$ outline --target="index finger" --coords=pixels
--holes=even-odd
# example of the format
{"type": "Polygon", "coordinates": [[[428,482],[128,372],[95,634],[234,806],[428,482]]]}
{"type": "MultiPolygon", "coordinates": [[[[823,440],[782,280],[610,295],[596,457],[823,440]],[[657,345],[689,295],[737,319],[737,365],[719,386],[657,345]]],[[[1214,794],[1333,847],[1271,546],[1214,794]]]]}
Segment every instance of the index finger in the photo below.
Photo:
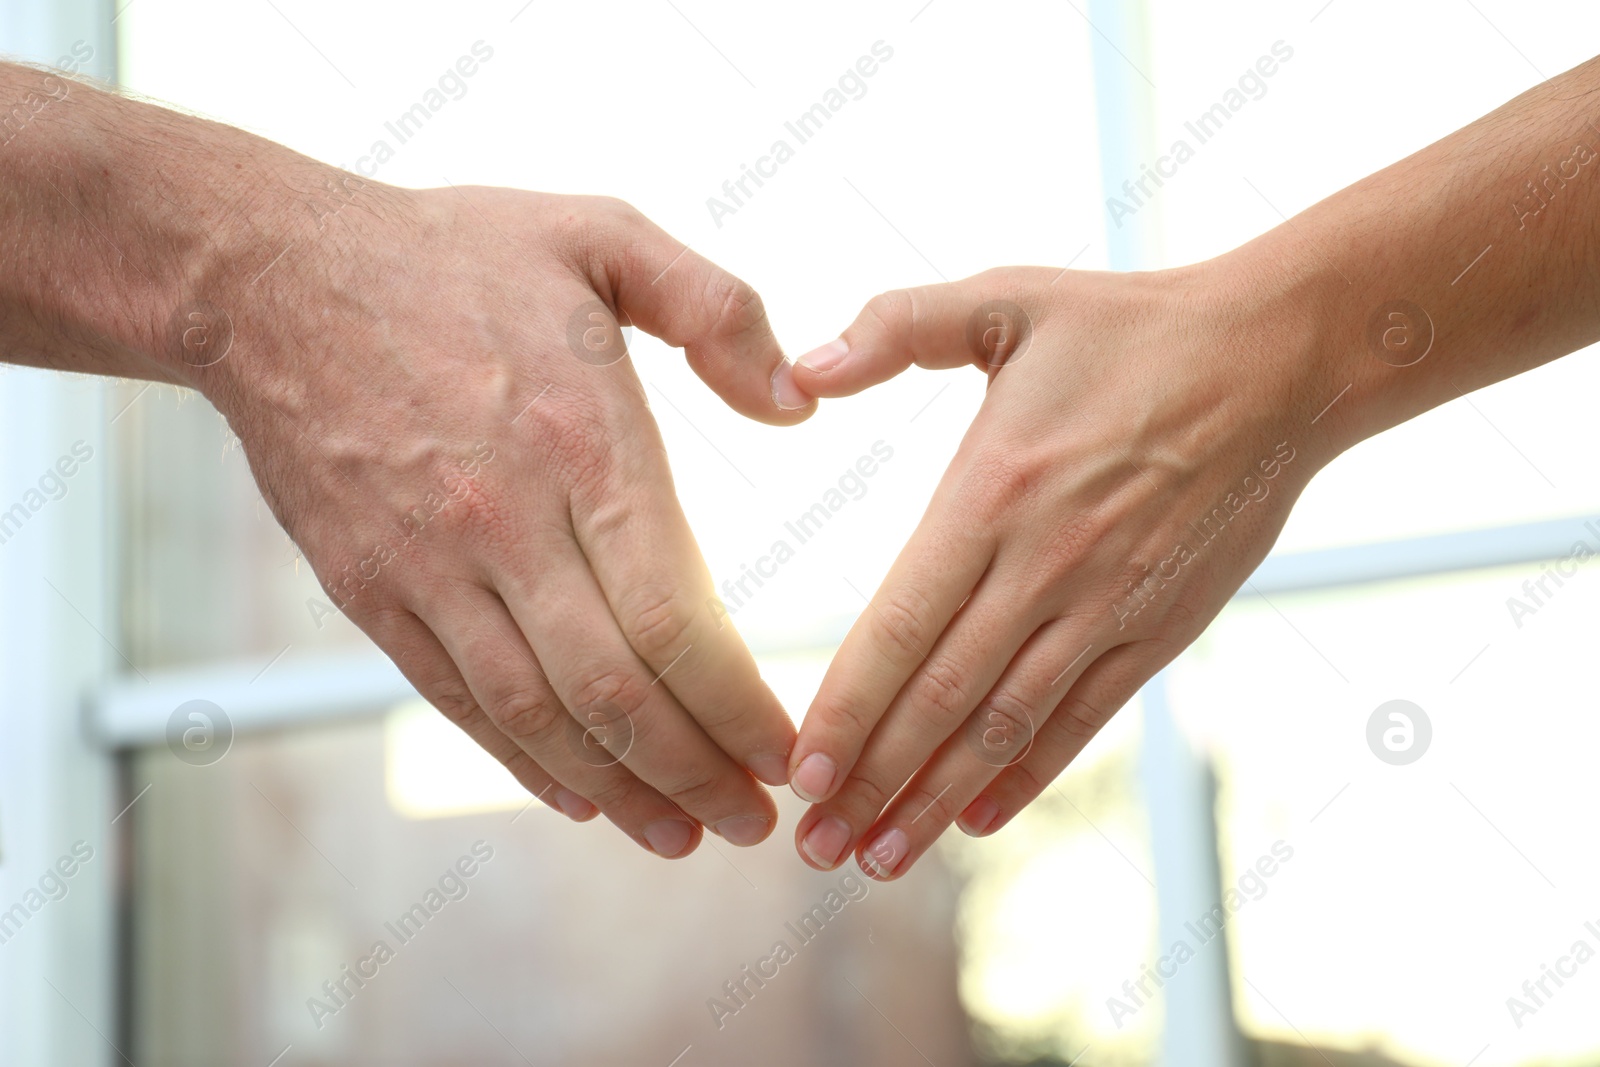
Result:
{"type": "Polygon", "coordinates": [[[793,722],[761,677],[757,665],[714,594],[711,575],[676,498],[655,425],[646,419],[634,437],[617,442],[610,490],[573,496],[573,528],[621,631],[637,654],[721,749],[765,783],[778,786],[787,781],[787,760],[795,735],[793,722]]]}
{"type": "Polygon", "coordinates": [[[808,418],[816,408],[814,399],[795,386],[792,368],[773,333],[762,300],[754,288],[675,239],[628,205],[614,203],[594,225],[588,278],[600,294],[609,296],[622,317],[674,347],[681,348],[694,372],[733,409],[755,420],[788,426],[808,418]]]}
{"type": "Polygon", "coordinates": [[[928,510],[882,584],[857,619],[834,658],[804,720],[790,760],[790,787],[811,804],[821,802],[836,793],[858,760],[868,738],[908,680],[926,660],[940,636],[981,579],[993,558],[994,540],[988,526],[963,521],[944,502],[955,497],[949,473],[928,510]]]}
{"type": "Polygon", "coordinates": [[[884,292],[871,299],[839,338],[796,358],[794,379],[807,395],[826,398],[849,396],[891,379],[913,365],[928,369],[950,369],[971,365],[990,370],[1006,363],[1031,336],[1031,326],[1022,310],[1009,302],[988,299],[989,294],[1002,288],[991,278],[981,275],[959,281],[884,292]]]}

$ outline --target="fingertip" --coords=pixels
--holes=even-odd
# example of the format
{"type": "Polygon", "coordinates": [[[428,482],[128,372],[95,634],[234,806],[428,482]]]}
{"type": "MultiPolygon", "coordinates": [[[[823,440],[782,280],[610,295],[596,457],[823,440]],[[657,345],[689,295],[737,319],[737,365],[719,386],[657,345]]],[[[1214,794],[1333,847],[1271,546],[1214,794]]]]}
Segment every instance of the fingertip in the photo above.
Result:
{"type": "Polygon", "coordinates": [[[768,837],[776,825],[776,819],[767,817],[746,815],[728,818],[716,824],[713,828],[714,832],[728,842],[738,847],[749,847],[759,843],[768,837]]]}
{"type": "Polygon", "coordinates": [[[787,755],[778,753],[768,753],[752,757],[748,760],[747,767],[757,780],[769,786],[777,787],[787,784],[789,780],[787,755]]]}
{"type": "Polygon", "coordinates": [[[689,855],[698,843],[698,831],[696,826],[678,818],[664,818],[651,823],[643,829],[644,846],[664,859],[677,859],[689,855]]]}
{"type": "Polygon", "coordinates": [[[840,364],[849,354],[849,343],[843,336],[807,352],[796,359],[796,363],[798,367],[811,374],[825,374],[840,364]]]}
{"type": "Polygon", "coordinates": [[[816,398],[805,390],[796,378],[796,366],[787,359],[782,359],[774,369],[770,379],[770,393],[773,404],[785,415],[796,421],[809,417],[815,410],[816,398]]]}
{"type": "Polygon", "coordinates": [[[840,337],[803,354],[795,359],[792,374],[799,389],[806,395],[821,398],[836,398],[851,395],[874,383],[870,381],[860,381],[859,358],[851,358],[852,346],[845,337],[840,337]]]}
{"type": "Polygon", "coordinates": [[[558,788],[551,797],[552,805],[573,821],[581,823],[593,819],[599,812],[598,808],[580,795],[566,788],[558,788]]]}
{"type": "Polygon", "coordinates": [[[807,864],[817,870],[830,871],[838,866],[848,851],[853,835],[849,824],[837,816],[829,815],[819,819],[802,833],[797,828],[796,843],[799,854],[807,864]]]}
{"type": "Polygon", "coordinates": [[[1000,807],[994,800],[986,796],[980,796],[971,803],[957,819],[957,824],[962,831],[971,837],[980,838],[988,835],[995,827],[1000,815],[1000,807]]]}
{"type": "Polygon", "coordinates": [[[813,752],[800,761],[789,780],[790,787],[801,799],[809,803],[821,803],[831,794],[838,775],[838,765],[831,757],[819,752],[813,752]]]}
{"type": "Polygon", "coordinates": [[[891,881],[909,869],[908,859],[910,850],[909,838],[904,830],[894,827],[880,833],[871,844],[861,849],[857,857],[858,864],[865,875],[879,881],[891,881]]]}

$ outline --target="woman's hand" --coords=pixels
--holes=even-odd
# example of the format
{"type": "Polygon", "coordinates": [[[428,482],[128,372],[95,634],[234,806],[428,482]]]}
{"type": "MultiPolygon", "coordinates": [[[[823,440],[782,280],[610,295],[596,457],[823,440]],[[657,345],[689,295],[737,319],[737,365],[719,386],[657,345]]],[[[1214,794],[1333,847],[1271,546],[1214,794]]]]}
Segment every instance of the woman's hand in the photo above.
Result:
{"type": "Polygon", "coordinates": [[[805,720],[790,761],[791,785],[813,807],[797,826],[797,847],[810,865],[828,870],[856,848],[863,868],[880,879],[903,874],[953,820],[975,837],[994,832],[1041,792],[1141,685],[1196,637],[1265,556],[1326,447],[1314,419],[1330,397],[1290,372],[1308,365],[1313,331],[1259,294],[1273,291],[1237,261],[1151,274],[1104,274],[1031,267],[999,268],[956,283],[887,293],[872,300],[841,338],[797,360],[796,379],[814,397],[841,397],[887,379],[913,363],[932,369],[974,364],[991,375],[987,397],[916,531],[835,657],[805,720]]]}

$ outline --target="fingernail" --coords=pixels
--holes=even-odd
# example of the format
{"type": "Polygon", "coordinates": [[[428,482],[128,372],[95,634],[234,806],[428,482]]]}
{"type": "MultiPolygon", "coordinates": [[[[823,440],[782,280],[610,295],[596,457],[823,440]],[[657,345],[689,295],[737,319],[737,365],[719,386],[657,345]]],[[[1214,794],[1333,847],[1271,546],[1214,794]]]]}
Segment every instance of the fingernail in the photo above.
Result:
{"type": "Polygon", "coordinates": [[[766,837],[771,825],[771,820],[760,816],[739,816],[723,820],[715,825],[716,832],[731,844],[742,847],[757,844],[766,837]]]}
{"type": "Polygon", "coordinates": [[[838,864],[851,839],[851,830],[844,820],[836,816],[829,816],[820,820],[802,839],[801,848],[814,863],[829,871],[838,864]]]}
{"type": "Polygon", "coordinates": [[[780,786],[788,782],[788,759],[786,754],[769,753],[751,757],[747,766],[757,779],[768,785],[780,786]]]}
{"type": "Polygon", "coordinates": [[[970,804],[958,818],[957,823],[962,831],[973,837],[980,837],[986,834],[1000,812],[999,805],[990,798],[981,796],[970,804]]]}
{"type": "Polygon", "coordinates": [[[687,822],[676,819],[662,819],[647,825],[644,829],[644,835],[653,850],[663,858],[674,858],[683,851],[692,836],[693,831],[687,822]]]}
{"type": "Polygon", "coordinates": [[[822,753],[813,753],[805,758],[796,770],[790,782],[792,790],[804,800],[811,803],[819,803],[825,798],[833,783],[837,768],[833,760],[822,753]]]}
{"type": "Polygon", "coordinates": [[[812,403],[813,398],[806,394],[795,381],[793,367],[789,360],[783,360],[774,371],[771,378],[771,395],[776,406],[783,410],[796,410],[807,406],[812,403]]]}
{"type": "Polygon", "coordinates": [[[829,371],[839,364],[849,352],[848,345],[844,338],[839,338],[798,357],[797,362],[809,370],[818,373],[829,371]]]}
{"type": "Polygon", "coordinates": [[[862,854],[860,860],[863,871],[875,879],[885,880],[893,876],[896,869],[909,853],[908,837],[900,828],[893,828],[880,834],[862,854]]]}
{"type": "Polygon", "coordinates": [[[552,798],[556,807],[571,819],[580,822],[585,821],[593,816],[597,810],[595,806],[579,795],[563,787],[555,791],[552,798]]]}

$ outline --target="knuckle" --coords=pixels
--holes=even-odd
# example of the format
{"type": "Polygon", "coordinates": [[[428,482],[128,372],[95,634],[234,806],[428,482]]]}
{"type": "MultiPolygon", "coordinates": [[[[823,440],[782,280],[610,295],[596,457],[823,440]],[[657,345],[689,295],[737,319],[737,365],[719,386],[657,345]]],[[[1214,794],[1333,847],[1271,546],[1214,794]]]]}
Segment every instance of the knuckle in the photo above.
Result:
{"type": "Polygon", "coordinates": [[[630,223],[642,217],[642,213],[626,200],[612,196],[599,195],[586,198],[588,208],[593,215],[608,222],[617,223],[630,223]]]}
{"type": "Polygon", "coordinates": [[[854,739],[857,746],[870,734],[876,723],[859,702],[847,698],[829,698],[820,699],[816,706],[816,714],[819,722],[826,725],[833,734],[854,739]]]}
{"type": "Polygon", "coordinates": [[[901,798],[903,809],[913,814],[913,822],[926,818],[931,820],[930,825],[937,827],[952,822],[961,811],[954,798],[956,791],[945,786],[937,792],[924,787],[918,787],[908,790],[901,798]]]}
{"type": "Polygon", "coordinates": [[[608,196],[576,196],[570,198],[570,207],[552,228],[551,238],[556,248],[562,250],[573,267],[596,279],[611,278],[617,264],[635,260],[641,253],[641,243],[648,243],[654,227],[644,214],[622,199],[608,196]]]}
{"type": "Polygon", "coordinates": [[[449,721],[459,727],[465,727],[476,719],[480,709],[467,691],[453,687],[444,687],[430,692],[427,696],[429,703],[449,721]]]}
{"type": "Polygon", "coordinates": [[[518,424],[527,426],[536,443],[556,445],[586,440],[599,429],[596,416],[567,397],[552,395],[528,408],[517,420],[518,424]]]}
{"type": "Polygon", "coordinates": [[[1050,579],[1051,584],[1058,583],[1080,573],[1082,567],[1093,559],[1096,549],[1104,546],[1104,530],[1093,517],[1077,514],[1070,514],[1059,518],[1050,538],[1037,549],[1041,573],[1050,579]]]}
{"type": "Polygon", "coordinates": [[[361,462],[387,467],[398,479],[396,492],[364,511],[359,528],[363,531],[353,549],[342,551],[329,560],[320,551],[313,564],[322,587],[331,595],[354,599],[348,614],[383,645],[383,634],[404,634],[398,639],[412,652],[419,651],[414,634],[414,590],[379,579],[417,545],[449,538],[482,525],[499,526],[504,519],[503,500],[484,464],[495,457],[486,441],[473,446],[427,443],[419,456],[370,455],[361,462]]]}
{"type": "Polygon", "coordinates": [[[637,794],[634,782],[630,775],[622,773],[600,775],[596,781],[590,783],[586,782],[583,789],[579,791],[583,797],[602,811],[610,815],[626,809],[634,802],[637,794]]]}
{"type": "Polygon", "coordinates": [[[530,691],[523,690],[505,695],[494,701],[487,710],[492,721],[508,736],[516,740],[547,736],[566,713],[558,702],[530,691]]]}
{"type": "Polygon", "coordinates": [[[1025,746],[1032,737],[1035,722],[1034,711],[1027,703],[1008,693],[1001,692],[991,696],[980,710],[977,722],[986,735],[994,734],[1014,743],[1025,746]]]}
{"type": "Polygon", "coordinates": [[[715,310],[720,332],[727,336],[736,337],[758,328],[767,321],[763,301],[755,289],[741,279],[725,272],[716,271],[707,282],[706,307],[715,310]]]}
{"type": "Polygon", "coordinates": [[[748,705],[742,705],[736,702],[716,703],[711,704],[701,701],[690,710],[691,715],[701,728],[714,737],[747,725],[754,725],[760,722],[760,714],[751,710],[748,705]]]}
{"type": "Polygon", "coordinates": [[[1071,698],[1057,712],[1056,717],[1060,729],[1069,736],[1084,740],[1092,739],[1111,717],[1111,712],[1103,713],[1098,709],[1081,699],[1071,698]]]}
{"type": "MultiPolygon", "coordinates": [[[[1024,805],[1041,795],[1050,784],[1054,776],[1047,779],[1025,761],[1008,769],[1007,774],[1010,780],[1007,784],[1008,791],[1014,796],[1021,798],[1024,805]]],[[[996,798],[1001,807],[1002,814],[1011,809],[1010,803],[996,798]]]]}
{"type": "Polygon", "coordinates": [[[624,632],[630,645],[646,662],[663,665],[681,652],[681,647],[694,625],[697,607],[680,590],[657,587],[643,589],[634,596],[624,613],[624,632]]]}
{"type": "Polygon", "coordinates": [[[1167,607],[1167,617],[1173,625],[1173,633],[1198,633],[1205,628],[1205,624],[1215,612],[1204,610],[1198,611],[1180,595],[1167,607]]]}
{"type": "Polygon", "coordinates": [[[931,614],[931,606],[923,596],[907,588],[885,596],[867,615],[870,624],[874,625],[879,641],[900,654],[899,658],[924,657],[928,626],[922,621],[931,614]]]}
{"type": "Polygon", "coordinates": [[[493,751],[489,753],[519,780],[525,784],[542,771],[536,761],[527,753],[513,747],[509,747],[503,751],[493,751]]]}
{"type": "Polygon", "coordinates": [[[611,469],[615,452],[611,444],[617,432],[608,426],[603,406],[576,392],[563,396],[551,396],[536,404],[519,417],[518,426],[526,435],[526,442],[531,451],[543,457],[544,466],[563,482],[576,483],[602,476],[611,469]]]}
{"type": "Polygon", "coordinates": [[[433,526],[454,530],[502,527],[506,518],[501,500],[479,474],[467,475],[453,463],[440,467],[431,482],[434,486],[402,516],[400,526],[407,543],[428,535],[433,526]]]}
{"type": "Polygon", "coordinates": [[[657,789],[676,802],[687,812],[709,812],[717,809],[721,786],[718,776],[707,768],[692,768],[685,774],[673,780],[657,784],[657,789]]]}
{"type": "Polygon", "coordinates": [[[971,484],[977,493],[985,513],[995,515],[1003,513],[1025,498],[1039,486],[1041,471],[1033,464],[1004,447],[986,450],[975,458],[971,470],[971,484]]]}
{"type": "Polygon", "coordinates": [[[972,672],[947,658],[927,663],[924,667],[913,704],[930,710],[939,718],[946,719],[964,715],[971,707],[970,695],[973,687],[972,672]]]}
{"type": "Polygon", "coordinates": [[[501,539],[508,529],[509,517],[503,504],[490,493],[479,491],[470,494],[455,506],[453,515],[449,516],[447,521],[452,540],[459,538],[472,543],[493,543],[501,539]]]}
{"type": "Polygon", "coordinates": [[[894,337],[901,336],[913,321],[913,299],[909,290],[901,289],[881,293],[871,298],[864,307],[860,318],[869,324],[874,325],[884,334],[894,337]]]}
{"type": "Polygon", "coordinates": [[[580,675],[580,680],[573,690],[574,709],[582,715],[593,713],[602,715],[611,708],[619,709],[623,714],[631,716],[644,702],[644,685],[635,672],[624,666],[593,667],[580,675]]]}
{"type": "Polygon", "coordinates": [[[629,503],[620,499],[617,491],[621,464],[615,447],[597,436],[586,436],[562,451],[559,458],[553,457],[546,476],[562,487],[574,512],[586,515],[596,534],[606,534],[623,527],[631,520],[633,512],[629,503]]]}
{"type": "Polygon", "coordinates": [[[850,774],[844,787],[840,790],[835,799],[848,795],[851,799],[852,807],[877,813],[882,811],[893,797],[894,789],[882,785],[869,771],[859,771],[850,774]]]}

